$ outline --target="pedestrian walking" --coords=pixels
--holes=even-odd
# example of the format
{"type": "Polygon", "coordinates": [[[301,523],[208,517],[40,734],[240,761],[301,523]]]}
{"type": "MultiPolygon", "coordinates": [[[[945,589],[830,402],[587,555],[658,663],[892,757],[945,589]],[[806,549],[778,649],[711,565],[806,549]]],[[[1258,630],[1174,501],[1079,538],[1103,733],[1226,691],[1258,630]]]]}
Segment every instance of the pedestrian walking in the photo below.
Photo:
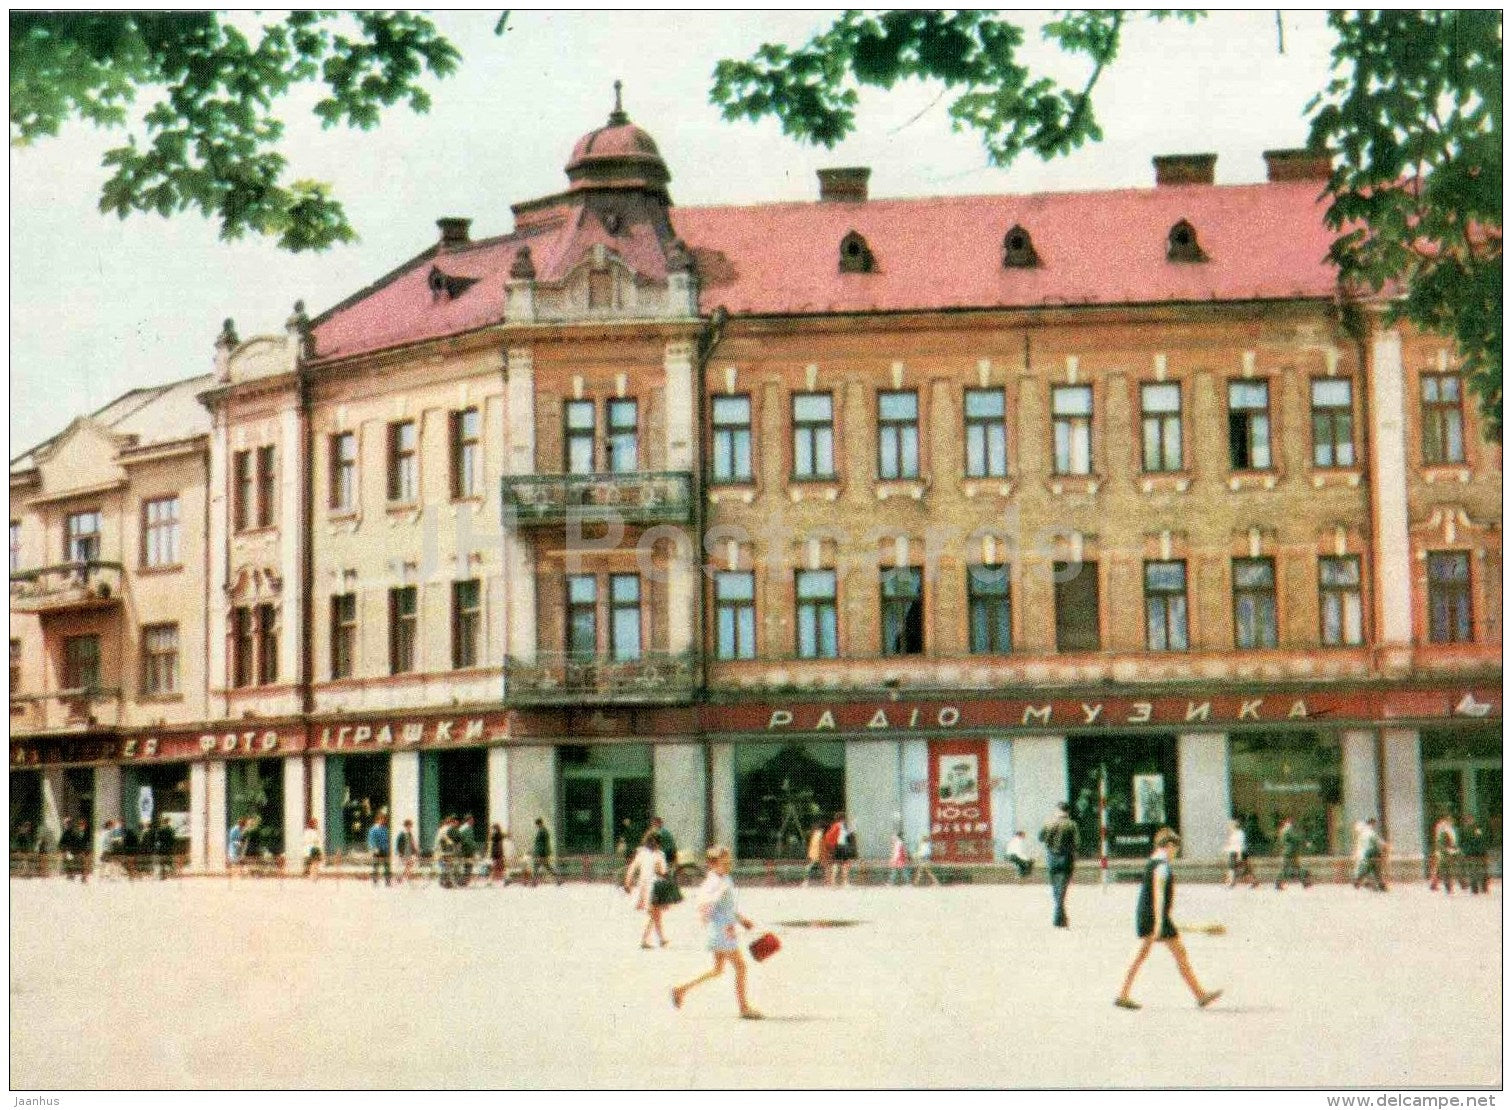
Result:
{"type": "Polygon", "coordinates": [[[916,855],[916,862],[913,876],[912,885],[922,885],[925,879],[939,887],[940,881],[932,866],[932,841],[928,834],[924,834],[920,839],[916,855]]]}
{"type": "MultiPolygon", "coordinates": [[[[1437,880],[1443,883],[1446,895],[1452,895],[1454,885],[1459,869],[1459,859],[1460,853],[1459,832],[1453,816],[1447,814],[1434,825],[1433,849],[1434,868],[1437,880]]],[[[1435,883],[1430,879],[1430,889],[1435,889],[1435,883]]],[[[1463,886],[1463,876],[1459,876],[1463,886]]]]}
{"type": "Polygon", "coordinates": [[[229,870],[234,871],[239,868],[245,857],[247,843],[246,839],[248,828],[248,823],[246,817],[238,820],[230,826],[227,836],[227,864],[229,870]]]}
{"type": "MultiPolygon", "coordinates": [[[[631,864],[624,883],[626,892],[635,891],[635,909],[647,914],[647,921],[641,940],[641,947],[648,950],[652,947],[650,940],[654,933],[659,946],[665,947],[667,942],[662,927],[662,917],[665,906],[670,904],[667,886],[668,866],[655,830],[648,830],[631,864]]],[[[682,900],[679,892],[677,900],[682,900]]]]}
{"type": "Polygon", "coordinates": [[[154,864],[157,870],[159,879],[164,880],[172,876],[175,870],[177,839],[176,833],[166,816],[160,816],[153,832],[152,843],[154,864]]]}
{"type": "Polygon", "coordinates": [[[506,881],[506,874],[504,854],[504,833],[500,824],[494,823],[490,829],[488,846],[490,863],[489,884],[506,881]]]}
{"type": "Polygon", "coordinates": [[[1025,879],[1031,874],[1034,862],[1030,855],[1030,851],[1025,833],[1021,830],[1017,830],[1007,846],[1005,855],[1008,861],[1014,865],[1021,880],[1025,879]]]}
{"type": "Polygon", "coordinates": [[[549,871],[556,880],[556,885],[561,886],[563,879],[552,862],[552,848],[551,837],[542,817],[537,817],[534,822],[536,827],[532,851],[531,887],[537,886],[542,871],[549,871]]]}
{"type": "Polygon", "coordinates": [[[1355,854],[1356,862],[1352,885],[1357,889],[1363,884],[1373,887],[1383,893],[1387,888],[1383,875],[1382,858],[1385,847],[1377,829],[1375,818],[1370,818],[1356,825],[1357,834],[1355,854]]]}
{"type": "Polygon", "coordinates": [[[813,881],[823,877],[827,856],[826,829],[822,821],[815,821],[808,840],[807,853],[808,864],[805,870],[802,886],[808,886],[813,881]]]}
{"type": "Polygon", "coordinates": [[[706,852],[708,873],[698,892],[697,900],[700,916],[707,926],[709,950],[713,953],[714,962],[711,970],[670,991],[673,1007],[680,1009],[688,991],[722,975],[727,964],[734,967],[735,991],[740,1017],[749,1020],[761,1019],[763,1015],[749,1004],[747,993],[747,967],[736,933],[737,923],[749,931],[752,927],[751,921],[739,914],[736,904],[734,883],[731,877],[732,858],[729,848],[715,845],[706,852]]]}
{"type": "Polygon", "coordinates": [[[1136,1010],[1141,1007],[1131,998],[1133,984],[1154,943],[1163,943],[1175,960],[1180,974],[1201,1008],[1207,1007],[1221,996],[1222,990],[1205,991],[1191,967],[1188,955],[1171,915],[1175,885],[1171,862],[1179,848],[1179,836],[1170,828],[1161,828],[1155,835],[1153,852],[1146,865],[1136,908],[1136,932],[1140,942],[1115,1003],[1119,1008],[1136,1010]]]}
{"type": "Polygon", "coordinates": [[[467,813],[456,830],[458,865],[455,877],[458,886],[466,887],[472,878],[473,860],[478,853],[478,844],[475,832],[474,817],[467,813]]]}
{"type": "Polygon", "coordinates": [[[890,885],[903,885],[907,879],[908,854],[906,844],[900,832],[895,832],[892,841],[889,855],[890,885]]]}
{"type": "Polygon", "coordinates": [[[1448,814],[1442,814],[1432,827],[1429,838],[1428,871],[1428,887],[1430,891],[1437,891],[1441,876],[1440,871],[1441,865],[1438,850],[1441,834],[1447,825],[1452,823],[1451,819],[1448,814]]]}
{"type": "Polygon", "coordinates": [[[857,857],[857,848],[855,835],[843,812],[837,812],[825,838],[825,843],[829,846],[831,858],[830,885],[849,885],[850,876],[854,861],[857,857]]]}
{"type": "Polygon", "coordinates": [[[1464,881],[1473,894],[1487,893],[1489,883],[1489,850],[1488,839],[1479,822],[1467,816],[1463,823],[1465,832],[1462,844],[1461,864],[1464,881]]]}
{"type": "Polygon", "coordinates": [[[1233,888],[1238,880],[1247,878],[1252,889],[1258,887],[1259,883],[1250,863],[1245,830],[1240,820],[1231,820],[1225,848],[1228,861],[1226,884],[1229,888],[1233,888]]]}
{"type": "Polygon", "coordinates": [[[390,886],[392,881],[390,854],[390,841],[389,816],[386,808],[381,808],[367,835],[367,847],[372,856],[372,883],[376,887],[381,867],[385,888],[390,886]]]}
{"type": "Polygon", "coordinates": [[[109,819],[97,835],[95,847],[95,863],[104,875],[103,865],[107,863],[119,863],[122,839],[121,834],[121,822],[115,819],[109,819]]]}
{"type": "Polygon", "coordinates": [[[1278,844],[1282,861],[1275,885],[1278,891],[1284,889],[1285,881],[1291,878],[1298,879],[1306,890],[1311,884],[1309,872],[1301,866],[1302,839],[1291,818],[1287,817],[1283,819],[1278,831],[1278,844]]]}
{"type": "Polygon", "coordinates": [[[433,856],[436,866],[439,885],[444,889],[452,889],[455,884],[455,872],[458,849],[458,843],[456,834],[457,820],[454,815],[447,815],[439,825],[433,842],[433,856]]]}
{"type": "Polygon", "coordinates": [[[78,878],[81,884],[87,882],[91,852],[91,845],[86,822],[81,818],[75,818],[66,822],[59,839],[59,847],[62,857],[62,867],[65,879],[78,878]]]}
{"type": "Polygon", "coordinates": [[[405,819],[395,840],[395,853],[398,857],[401,869],[399,883],[412,882],[415,878],[419,851],[413,828],[413,820],[405,819]]]}
{"type": "Polygon", "coordinates": [[[323,855],[319,828],[315,819],[312,817],[307,820],[302,836],[302,855],[304,872],[312,881],[316,881],[320,876],[323,855]]]}
{"type": "Polygon", "coordinates": [[[1079,835],[1077,826],[1070,816],[1070,806],[1066,803],[1059,803],[1057,816],[1042,828],[1039,838],[1046,848],[1047,870],[1051,883],[1054,906],[1053,925],[1060,928],[1070,927],[1065,907],[1067,892],[1073,876],[1079,835]]]}

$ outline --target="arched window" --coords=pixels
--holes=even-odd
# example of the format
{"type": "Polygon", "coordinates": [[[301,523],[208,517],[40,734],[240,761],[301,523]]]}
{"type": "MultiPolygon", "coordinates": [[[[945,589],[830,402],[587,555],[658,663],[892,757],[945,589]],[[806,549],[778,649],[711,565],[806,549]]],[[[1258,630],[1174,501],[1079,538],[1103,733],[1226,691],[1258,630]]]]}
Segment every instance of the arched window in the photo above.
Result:
{"type": "Polygon", "coordinates": [[[1168,235],[1167,257],[1170,262],[1206,262],[1207,257],[1199,245],[1196,230],[1191,223],[1184,219],[1177,222],[1171,229],[1168,235]]]}
{"type": "Polygon", "coordinates": [[[1006,235],[1004,241],[1004,268],[1028,268],[1038,266],[1040,261],[1029,233],[1019,225],[1015,225],[1006,235]]]}
{"type": "Polygon", "coordinates": [[[874,257],[864,237],[852,230],[842,240],[840,245],[839,270],[844,273],[868,273],[874,270],[874,257]]]}

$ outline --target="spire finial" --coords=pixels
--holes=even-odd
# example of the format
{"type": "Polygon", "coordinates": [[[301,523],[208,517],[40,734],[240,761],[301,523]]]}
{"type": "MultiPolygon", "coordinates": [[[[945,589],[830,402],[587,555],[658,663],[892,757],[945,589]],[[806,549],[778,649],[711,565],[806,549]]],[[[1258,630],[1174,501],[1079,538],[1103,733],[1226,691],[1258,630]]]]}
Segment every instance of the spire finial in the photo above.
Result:
{"type": "Polygon", "coordinates": [[[630,121],[623,109],[621,99],[622,89],[622,84],[621,80],[614,80],[613,85],[615,97],[614,107],[609,117],[609,126],[618,126],[626,124],[630,121]]]}

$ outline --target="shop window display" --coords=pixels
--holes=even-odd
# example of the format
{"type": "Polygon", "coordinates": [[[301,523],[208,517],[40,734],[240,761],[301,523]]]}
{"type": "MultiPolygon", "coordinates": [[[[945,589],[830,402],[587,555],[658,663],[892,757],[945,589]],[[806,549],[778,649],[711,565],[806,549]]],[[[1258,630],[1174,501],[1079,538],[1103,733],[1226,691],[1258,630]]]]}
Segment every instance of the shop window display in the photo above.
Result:
{"type": "Polygon", "coordinates": [[[1343,827],[1341,754],[1338,738],[1330,732],[1236,733],[1230,737],[1231,806],[1235,817],[1244,824],[1248,849],[1254,854],[1276,854],[1278,829],[1283,818],[1290,817],[1302,839],[1305,854],[1344,854],[1351,850],[1350,829],[1343,827]]]}
{"type": "Polygon", "coordinates": [[[390,806],[390,760],[386,754],[328,757],[326,761],[326,835],[328,850],[333,854],[366,851],[366,835],[379,810],[390,806]]]}
{"type": "Polygon", "coordinates": [[[253,826],[248,834],[247,859],[259,858],[264,855],[277,856],[283,853],[283,788],[282,761],[278,759],[247,760],[227,762],[228,826],[245,818],[253,818],[253,826]]]}
{"type": "Polygon", "coordinates": [[[1181,831],[1177,744],[1175,736],[1072,737],[1067,742],[1067,758],[1073,820],[1078,824],[1082,857],[1096,857],[1099,851],[1099,785],[1106,772],[1109,855],[1116,857],[1143,857],[1149,854],[1153,833],[1163,825],[1181,831]]]}
{"type": "Polygon", "coordinates": [[[844,744],[837,741],[802,744],[743,744],[735,748],[737,855],[749,859],[803,859],[809,834],[816,820],[828,825],[835,813],[845,809],[844,744]]]}
{"type": "MultiPolygon", "coordinates": [[[[594,855],[612,853],[627,823],[636,835],[643,834],[652,815],[652,761],[650,745],[640,744],[565,745],[557,749],[559,834],[558,851],[564,855],[594,855]]],[[[687,837],[691,831],[673,829],[673,835],[687,837]]]]}

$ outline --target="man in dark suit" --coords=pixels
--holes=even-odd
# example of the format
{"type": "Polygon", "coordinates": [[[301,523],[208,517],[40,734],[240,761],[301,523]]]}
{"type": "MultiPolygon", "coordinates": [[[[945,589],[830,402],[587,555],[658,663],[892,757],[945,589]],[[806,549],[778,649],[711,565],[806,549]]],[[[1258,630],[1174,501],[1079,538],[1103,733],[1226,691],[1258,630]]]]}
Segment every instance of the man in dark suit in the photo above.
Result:
{"type": "Polygon", "coordinates": [[[1053,923],[1055,927],[1068,927],[1069,923],[1065,908],[1066,895],[1073,873],[1078,844],[1078,828],[1071,818],[1069,804],[1060,803],[1057,817],[1043,827],[1039,835],[1040,840],[1044,843],[1047,855],[1047,869],[1052,887],[1054,902],[1054,914],[1053,923]]]}

